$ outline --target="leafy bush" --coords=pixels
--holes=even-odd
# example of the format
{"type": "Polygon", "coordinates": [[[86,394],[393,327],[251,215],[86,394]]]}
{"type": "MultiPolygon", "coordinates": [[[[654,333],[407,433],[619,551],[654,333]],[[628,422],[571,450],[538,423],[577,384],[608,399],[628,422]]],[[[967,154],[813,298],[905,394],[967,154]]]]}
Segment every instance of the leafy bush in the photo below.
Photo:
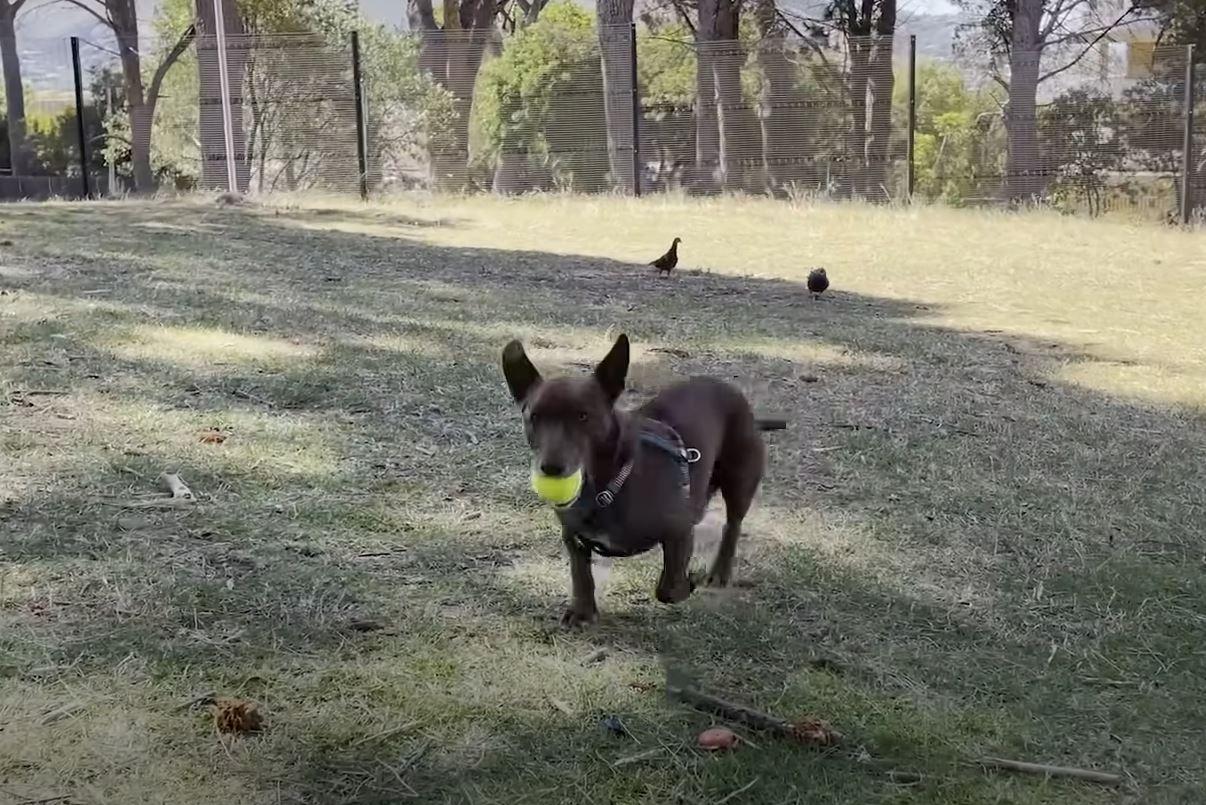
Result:
{"type": "Polygon", "coordinates": [[[592,17],[578,6],[561,1],[546,7],[538,21],[520,31],[506,46],[501,56],[483,66],[475,102],[475,115],[483,147],[478,159],[494,169],[507,160],[523,160],[529,176],[546,175],[557,186],[575,189],[596,189],[605,184],[607,171],[605,114],[600,90],[601,80],[598,40],[592,17]]]}

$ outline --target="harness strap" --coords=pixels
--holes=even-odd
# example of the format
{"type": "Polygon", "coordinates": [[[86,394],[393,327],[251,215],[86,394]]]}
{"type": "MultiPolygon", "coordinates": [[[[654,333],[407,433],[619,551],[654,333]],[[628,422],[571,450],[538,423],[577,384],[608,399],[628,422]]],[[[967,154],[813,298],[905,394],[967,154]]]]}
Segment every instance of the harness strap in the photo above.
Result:
{"type": "MultiPolygon", "coordinates": [[[[684,492],[689,494],[689,465],[700,460],[700,452],[694,448],[685,448],[679,435],[672,427],[656,420],[649,420],[668,432],[673,437],[673,441],[646,429],[642,429],[639,435],[639,442],[652,446],[668,454],[680,465],[684,492]]],[[[613,503],[634,469],[635,455],[624,464],[616,475],[601,492],[596,495],[594,500],[596,508],[600,509],[608,507],[613,503]]]]}
{"type": "Polygon", "coordinates": [[[634,467],[634,459],[630,458],[606,487],[594,497],[597,508],[604,508],[611,505],[627,480],[631,473],[634,467]]]}

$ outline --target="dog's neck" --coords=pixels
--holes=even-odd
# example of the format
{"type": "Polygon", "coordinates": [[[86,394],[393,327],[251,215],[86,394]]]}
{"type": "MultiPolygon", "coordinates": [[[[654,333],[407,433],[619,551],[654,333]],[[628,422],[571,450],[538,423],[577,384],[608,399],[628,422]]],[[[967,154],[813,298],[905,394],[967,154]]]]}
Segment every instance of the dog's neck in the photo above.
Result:
{"type": "Polygon", "coordinates": [[[619,473],[632,456],[635,448],[636,428],[631,416],[626,413],[612,410],[612,426],[609,437],[604,442],[594,445],[588,462],[587,473],[590,481],[596,488],[601,489],[608,485],[619,473]]]}

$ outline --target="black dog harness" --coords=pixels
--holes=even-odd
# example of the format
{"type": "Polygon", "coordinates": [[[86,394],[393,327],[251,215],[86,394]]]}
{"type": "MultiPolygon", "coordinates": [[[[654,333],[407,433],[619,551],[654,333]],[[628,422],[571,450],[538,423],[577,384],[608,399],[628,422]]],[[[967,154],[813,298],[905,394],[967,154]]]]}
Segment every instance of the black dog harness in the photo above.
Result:
{"type": "MultiPolygon", "coordinates": [[[[622,557],[630,554],[612,551],[605,544],[583,535],[581,531],[606,532],[613,519],[610,509],[633,470],[636,458],[635,452],[603,490],[595,492],[589,478],[583,480],[583,487],[577,499],[571,503],[556,509],[578,527],[575,531],[582,546],[603,557],[622,557]]],[[[700,460],[700,454],[697,449],[685,447],[683,440],[674,428],[658,420],[645,420],[638,435],[638,444],[652,447],[669,457],[677,466],[683,498],[688,499],[690,495],[690,465],[700,460]]]]}

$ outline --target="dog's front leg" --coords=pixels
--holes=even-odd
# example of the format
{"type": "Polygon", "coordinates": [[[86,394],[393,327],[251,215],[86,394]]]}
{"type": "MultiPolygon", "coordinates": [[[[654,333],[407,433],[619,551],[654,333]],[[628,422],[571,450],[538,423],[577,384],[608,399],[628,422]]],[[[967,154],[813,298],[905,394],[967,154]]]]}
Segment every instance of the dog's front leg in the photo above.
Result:
{"type": "Polygon", "coordinates": [[[591,566],[591,553],[570,530],[563,528],[562,535],[569,559],[571,578],[571,602],[561,619],[562,626],[570,628],[593,623],[598,619],[598,612],[594,595],[595,589],[591,566]]]}
{"type": "Polygon", "coordinates": [[[658,581],[655,593],[657,601],[668,604],[678,603],[689,597],[694,587],[688,575],[688,569],[693,550],[693,531],[688,529],[685,533],[672,536],[663,541],[663,569],[658,581]]]}

